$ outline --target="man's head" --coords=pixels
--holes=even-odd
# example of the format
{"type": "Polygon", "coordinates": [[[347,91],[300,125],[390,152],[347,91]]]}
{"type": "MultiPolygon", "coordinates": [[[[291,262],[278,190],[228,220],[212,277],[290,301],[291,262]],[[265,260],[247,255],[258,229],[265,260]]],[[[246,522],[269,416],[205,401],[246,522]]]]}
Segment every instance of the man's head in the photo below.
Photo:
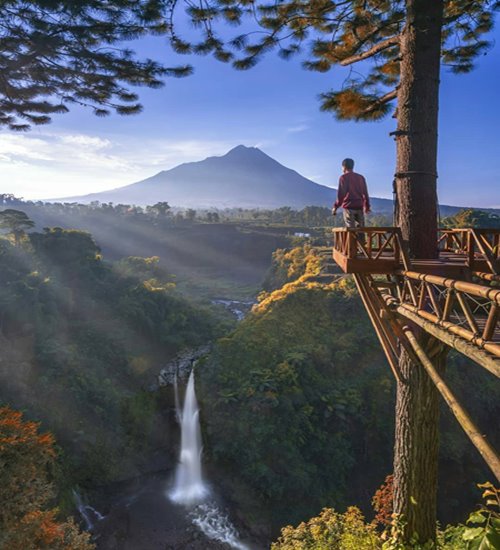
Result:
{"type": "Polygon", "coordinates": [[[347,158],[342,161],[342,166],[344,173],[348,171],[352,171],[354,167],[354,160],[349,158],[347,158]]]}

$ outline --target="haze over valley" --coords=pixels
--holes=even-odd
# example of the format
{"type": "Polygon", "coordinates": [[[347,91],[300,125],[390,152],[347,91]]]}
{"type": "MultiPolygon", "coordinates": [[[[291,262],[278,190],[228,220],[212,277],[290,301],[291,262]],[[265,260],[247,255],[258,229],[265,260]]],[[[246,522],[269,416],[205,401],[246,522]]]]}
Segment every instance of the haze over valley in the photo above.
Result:
{"type": "Polygon", "coordinates": [[[0,3],[0,538],[2,550],[500,550],[500,270],[500,158],[498,154],[500,5],[497,0],[293,1],[94,0],[9,1],[0,3]]]}
{"type": "MultiPolygon", "coordinates": [[[[300,210],[307,206],[320,206],[330,208],[336,199],[336,189],[316,183],[304,177],[294,170],[284,166],[258,148],[238,145],[221,157],[210,157],[204,160],[182,164],[169,170],[160,172],[142,181],[107,191],[87,195],[58,198],[53,202],[75,202],[86,204],[93,202],[136,205],[151,205],[165,200],[172,206],[176,207],[210,209],[241,208],[273,209],[285,206],[300,210]]],[[[392,200],[372,197],[372,210],[378,213],[392,213],[393,206],[392,200]]],[[[457,212],[460,207],[441,205],[441,215],[446,216],[457,212]]],[[[338,177],[332,175],[332,181],[338,177]]]]}

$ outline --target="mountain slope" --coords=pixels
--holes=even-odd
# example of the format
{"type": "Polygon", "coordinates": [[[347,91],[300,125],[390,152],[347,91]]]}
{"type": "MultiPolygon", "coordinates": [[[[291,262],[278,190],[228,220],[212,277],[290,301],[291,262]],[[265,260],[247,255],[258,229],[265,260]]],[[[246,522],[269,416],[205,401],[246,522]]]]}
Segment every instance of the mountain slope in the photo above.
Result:
{"type": "MultiPolygon", "coordinates": [[[[295,171],[284,166],[257,148],[239,145],[221,157],[210,157],[198,162],[185,163],[166,171],[162,171],[147,179],[119,188],[83,196],[69,197],[56,200],[67,202],[89,203],[95,201],[119,204],[151,205],[161,201],[167,201],[171,206],[208,209],[213,208],[219,209],[236,207],[272,209],[287,206],[298,209],[313,205],[331,207],[336,197],[336,189],[318,184],[304,177],[295,171]]],[[[372,208],[375,213],[393,214],[393,200],[371,197],[372,208]]],[[[440,213],[442,217],[454,215],[461,207],[440,205],[440,213]]],[[[482,209],[497,213],[498,210],[482,209]]]]}
{"type": "MultiPolygon", "coordinates": [[[[153,204],[159,201],[168,201],[171,205],[196,208],[220,208],[231,207],[254,208],[274,208],[285,206],[299,209],[308,205],[331,206],[335,199],[336,190],[313,182],[279,163],[257,148],[239,145],[221,157],[210,157],[202,161],[182,164],[170,170],[161,172],[151,177],[136,183],[113,190],[67,199],[85,203],[94,201],[144,205],[153,204]]],[[[378,210],[392,210],[392,202],[385,199],[375,199],[374,207],[378,210]]]]}

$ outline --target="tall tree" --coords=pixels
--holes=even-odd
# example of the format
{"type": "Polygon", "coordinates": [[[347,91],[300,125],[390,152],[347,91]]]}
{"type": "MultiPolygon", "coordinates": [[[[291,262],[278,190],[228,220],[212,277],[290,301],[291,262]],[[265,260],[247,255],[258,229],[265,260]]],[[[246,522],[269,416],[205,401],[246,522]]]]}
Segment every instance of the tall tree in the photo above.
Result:
{"type": "Polygon", "coordinates": [[[163,76],[182,76],[190,73],[190,67],[167,68],[150,59],[138,60],[125,42],[150,34],[164,33],[168,28],[165,19],[168,0],[117,0],[110,2],[99,0],[72,1],[68,0],[5,0],[0,3],[0,18],[2,25],[0,36],[0,126],[19,131],[50,122],[52,114],[67,112],[70,104],[79,104],[91,107],[96,115],[105,116],[113,110],[122,115],[138,113],[141,109],[137,96],[126,85],[143,85],[155,88],[161,86],[163,76]]]}
{"type": "MultiPolygon", "coordinates": [[[[238,69],[251,68],[269,49],[276,48],[282,57],[288,58],[306,49],[305,69],[327,72],[335,65],[358,67],[349,72],[342,89],[323,93],[321,109],[332,112],[341,120],[379,120],[390,112],[392,103],[397,102],[394,116],[397,120],[395,181],[397,196],[396,222],[401,228],[413,258],[434,258],[437,254],[437,147],[440,68],[443,63],[457,73],[471,71],[477,56],[485,52],[490,44],[483,36],[492,29],[495,10],[499,10],[500,2],[489,0],[311,0],[287,0],[276,2],[261,0],[203,0],[197,5],[188,4],[187,13],[204,34],[199,42],[190,44],[179,36],[174,24],[171,30],[171,43],[178,52],[213,53],[219,60],[231,62],[238,69]],[[245,15],[254,16],[260,27],[259,32],[241,34],[225,42],[217,31],[217,22],[222,19],[230,23],[246,22],[245,15]]],[[[438,394],[428,377],[403,350],[399,359],[403,382],[398,382],[396,417],[395,474],[395,512],[402,516],[406,524],[402,538],[406,543],[415,535],[422,542],[435,538],[438,444],[438,394]]],[[[435,360],[439,367],[445,363],[446,351],[422,336],[423,343],[436,351],[435,360]]]]}
{"type": "Polygon", "coordinates": [[[27,215],[25,212],[13,209],[6,209],[0,212],[0,229],[7,229],[14,238],[15,245],[18,246],[27,229],[34,228],[35,224],[27,215]]]}

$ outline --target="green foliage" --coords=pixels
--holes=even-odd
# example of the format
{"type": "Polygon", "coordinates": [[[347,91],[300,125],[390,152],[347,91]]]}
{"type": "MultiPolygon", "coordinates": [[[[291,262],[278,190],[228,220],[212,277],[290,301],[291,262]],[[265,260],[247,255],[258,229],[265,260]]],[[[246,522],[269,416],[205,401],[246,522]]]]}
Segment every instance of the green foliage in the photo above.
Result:
{"type": "MultiPolygon", "coordinates": [[[[363,70],[349,71],[341,89],[321,94],[322,109],[333,112],[340,120],[378,120],[390,112],[390,105],[396,98],[400,79],[401,35],[419,15],[420,7],[409,8],[405,0],[387,1],[367,1],[353,0],[338,2],[319,0],[304,2],[289,0],[276,3],[265,1],[215,0],[193,10],[189,3],[186,13],[196,27],[204,30],[198,42],[190,43],[179,36],[179,29],[172,28],[170,34],[172,46],[180,53],[211,53],[219,60],[232,63],[235,68],[244,70],[252,67],[272,49],[277,49],[284,60],[301,53],[303,67],[308,70],[326,72],[339,65],[361,64],[363,70]],[[226,40],[227,31],[218,28],[218,23],[241,24],[248,28],[250,18],[259,27],[226,40]]],[[[500,2],[493,0],[444,0],[441,62],[456,73],[468,72],[474,68],[475,60],[487,51],[491,44],[484,36],[493,28],[495,12],[500,8],[500,2]]],[[[177,3],[171,10],[179,9],[177,3]]]]}
{"type": "Polygon", "coordinates": [[[168,28],[165,17],[169,2],[158,0],[81,1],[56,0],[44,1],[5,0],[0,3],[0,18],[2,22],[2,33],[0,37],[0,64],[2,68],[2,79],[0,83],[0,125],[18,131],[50,122],[52,114],[68,112],[68,105],[77,104],[91,107],[97,116],[107,116],[111,110],[123,115],[139,113],[141,108],[136,95],[124,85],[161,87],[164,75],[182,76],[190,73],[190,67],[167,68],[149,59],[139,61],[125,44],[134,39],[150,34],[165,33],[168,28]]]}
{"type": "Polygon", "coordinates": [[[346,503],[346,493],[354,466],[358,467],[369,456],[371,470],[380,480],[388,467],[388,456],[378,451],[390,444],[389,410],[392,400],[390,375],[384,367],[373,335],[351,283],[343,282],[337,285],[299,284],[290,283],[267,298],[240,324],[232,335],[219,341],[209,364],[202,371],[200,386],[208,442],[214,459],[239,476],[261,497],[271,519],[277,524],[299,520],[315,508],[333,503],[337,506],[346,503]],[[385,418],[386,425],[375,427],[380,418],[385,418]],[[373,394],[384,397],[375,401],[370,398],[373,394]]]}
{"type": "Polygon", "coordinates": [[[282,529],[280,539],[271,545],[271,550],[396,550],[497,550],[500,546],[500,491],[490,483],[477,485],[484,489],[483,498],[486,503],[470,515],[467,521],[469,527],[462,525],[448,526],[443,530],[437,529],[437,541],[424,544],[413,542],[407,544],[401,543],[398,534],[403,528],[403,519],[395,518],[391,527],[382,533],[377,532],[375,528],[376,523],[366,524],[363,515],[357,507],[349,507],[343,515],[331,509],[324,509],[320,515],[300,524],[295,528],[289,526],[282,529]]]}
{"type": "Polygon", "coordinates": [[[480,228],[492,228],[496,229],[500,228],[500,218],[497,214],[473,209],[464,209],[452,216],[447,217],[442,220],[443,227],[448,229],[473,227],[480,228]]]}
{"type": "Polygon", "coordinates": [[[142,448],[146,447],[153,427],[154,415],[156,411],[156,404],[154,395],[150,392],[142,391],[132,396],[125,399],[122,405],[122,414],[124,427],[132,445],[142,448]]]}
{"type": "Polygon", "coordinates": [[[3,341],[2,370],[0,377],[0,400],[28,409],[55,431],[73,463],[73,481],[85,484],[90,480],[104,482],[123,474],[131,457],[140,448],[144,453],[154,442],[149,437],[157,413],[155,401],[148,394],[137,390],[145,383],[150,384],[166,359],[185,348],[204,344],[220,334],[226,326],[211,306],[190,301],[175,290],[171,276],[158,267],[158,258],[125,258],[114,266],[103,261],[99,249],[88,233],[51,227],[42,233],[31,233],[24,247],[15,247],[7,239],[0,239],[0,337],[3,341]],[[13,349],[12,359],[5,355],[7,349],[13,349]]]}
{"type": "Polygon", "coordinates": [[[319,516],[299,525],[295,528],[289,526],[282,529],[281,536],[277,541],[271,545],[271,550],[374,550],[382,548],[382,543],[373,526],[365,524],[364,518],[360,510],[355,507],[349,507],[343,515],[331,509],[324,509],[319,516]]]}
{"type": "Polygon", "coordinates": [[[285,284],[304,276],[312,276],[319,275],[326,261],[326,257],[320,255],[318,251],[308,244],[300,247],[295,247],[291,249],[278,249],[273,254],[270,271],[263,284],[264,290],[271,290],[282,287],[285,284]]]}
{"type": "Polygon", "coordinates": [[[500,548],[500,490],[496,488],[489,482],[477,486],[484,489],[483,496],[485,503],[480,509],[472,513],[467,520],[469,527],[465,529],[462,535],[462,539],[467,542],[467,550],[495,550],[500,548]]]}
{"type": "Polygon", "coordinates": [[[14,238],[15,244],[18,245],[21,239],[25,234],[25,230],[33,228],[35,224],[26,214],[25,212],[13,209],[6,209],[0,212],[0,229],[7,229],[14,238]]]}

